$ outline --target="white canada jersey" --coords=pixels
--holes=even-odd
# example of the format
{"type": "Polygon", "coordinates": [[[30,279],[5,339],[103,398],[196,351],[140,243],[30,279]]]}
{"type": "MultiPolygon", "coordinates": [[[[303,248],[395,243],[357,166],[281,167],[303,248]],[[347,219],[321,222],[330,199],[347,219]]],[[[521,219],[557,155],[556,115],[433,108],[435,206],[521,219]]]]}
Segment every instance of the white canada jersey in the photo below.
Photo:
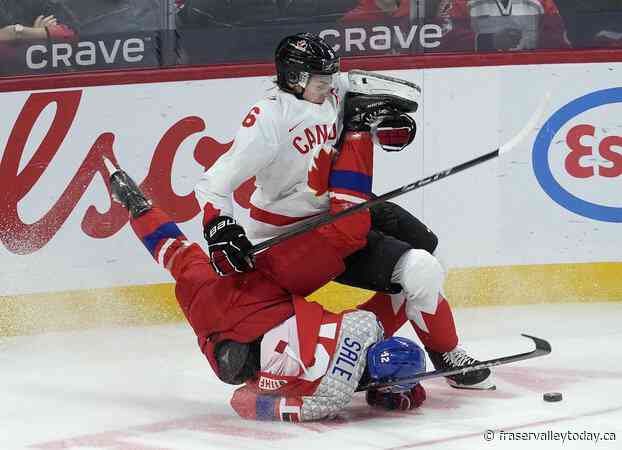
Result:
{"type": "Polygon", "coordinates": [[[254,105],[244,119],[231,148],[222,156],[202,176],[195,189],[196,195],[202,209],[210,206],[220,211],[221,215],[234,216],[232,193],[246,180],[255,177],[256,189],[250,200],[251,210],[242,214],[236,214],[236,219],[245,228],[248,238],[255,242],[280,234],[286,229],[312,216],[327,210],[329,206],[328,195],[319,193],[309,185],[309,172],[314,163],[314,158],[324,149],[330,149],[335,145],[343,127],[343,98],[348,89],[347,74],[338,74],[334,79],[330,95],[321,105],[298,99],[294,95],[278,90],[254,105]]]}

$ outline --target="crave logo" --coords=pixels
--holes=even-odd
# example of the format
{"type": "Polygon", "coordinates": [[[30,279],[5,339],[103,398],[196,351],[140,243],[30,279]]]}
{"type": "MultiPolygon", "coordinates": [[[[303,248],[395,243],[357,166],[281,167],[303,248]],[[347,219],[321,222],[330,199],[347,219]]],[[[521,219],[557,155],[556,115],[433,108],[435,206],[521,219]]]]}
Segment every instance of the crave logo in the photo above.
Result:
{"type": "Polygon", "coordinates": [[[622,87],[597,91],[586,95],[572,101],[555,112],[543,126],[535,140],[532,158],[534,172],[541,187],[556,203],[577,214],[596,220],[610,222],[622,222],[622,87]]]}

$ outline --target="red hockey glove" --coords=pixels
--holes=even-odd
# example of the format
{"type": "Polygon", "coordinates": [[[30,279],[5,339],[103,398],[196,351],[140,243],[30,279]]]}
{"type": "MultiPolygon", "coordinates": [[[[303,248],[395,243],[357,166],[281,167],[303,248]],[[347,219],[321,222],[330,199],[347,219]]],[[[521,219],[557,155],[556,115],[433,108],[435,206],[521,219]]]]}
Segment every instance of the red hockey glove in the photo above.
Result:
{"type": "Polygon", "coordinates": [[[374,138],[374,142],[380,145],[382,149],[388,152],[398,152],[404,150],[414,139],[416,135],[417,129],[415,120],[407,114],[395,114],[385,118],[379,123],[375,129],[374,138]]]}
{"type": "Polygon", "coordinates": [[[371,389],[366,392],[366,401],[370,406],[382,408],[388,410],[400,410],[404,411],[411,410],[420,406],[426,400],[426,393],[424,388],[420,384],[416,384],[412,389],[401,392],[387,392],[377,389],[371,389]]]}

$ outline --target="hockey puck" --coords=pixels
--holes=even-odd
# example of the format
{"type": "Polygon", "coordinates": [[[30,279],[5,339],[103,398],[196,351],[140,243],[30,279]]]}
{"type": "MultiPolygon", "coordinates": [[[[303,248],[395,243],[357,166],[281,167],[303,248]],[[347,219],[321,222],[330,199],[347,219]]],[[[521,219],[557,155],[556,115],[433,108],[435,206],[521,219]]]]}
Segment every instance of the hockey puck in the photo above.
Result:
{"type": "Polygon", "coordinates": [[[562,394],[558,392],[548,392],[550,393],[545,393],[543,396],[544,401],[549,402],[558,402],[562,400],[562,394]]]}

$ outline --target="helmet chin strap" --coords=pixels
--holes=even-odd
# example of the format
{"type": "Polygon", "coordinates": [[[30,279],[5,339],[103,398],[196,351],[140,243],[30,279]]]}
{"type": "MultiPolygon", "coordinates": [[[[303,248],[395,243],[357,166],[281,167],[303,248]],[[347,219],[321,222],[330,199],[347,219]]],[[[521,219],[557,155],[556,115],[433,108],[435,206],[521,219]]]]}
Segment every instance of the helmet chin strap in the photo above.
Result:
{"type": "Polygon", "coordinates": [[[299,75],[299,80],[297,84],[303,88],[303,91],[307,86],[310,80],[311,76],[308,72],[300,72],[299,75]]]}
{"type": "Polygon", "coordinates": [[[292,88],[291,93],[296,96],[300,100],[304,100],[303,96],[307,85],[308,85],[311,75],[307,72],[290,72],[288,81],[292,88]],[[302,88],[302,91],[298,92],[294,87],[298,87],[302,88]],[[296,74],[298,76],[292,76],[296,74]]]}

